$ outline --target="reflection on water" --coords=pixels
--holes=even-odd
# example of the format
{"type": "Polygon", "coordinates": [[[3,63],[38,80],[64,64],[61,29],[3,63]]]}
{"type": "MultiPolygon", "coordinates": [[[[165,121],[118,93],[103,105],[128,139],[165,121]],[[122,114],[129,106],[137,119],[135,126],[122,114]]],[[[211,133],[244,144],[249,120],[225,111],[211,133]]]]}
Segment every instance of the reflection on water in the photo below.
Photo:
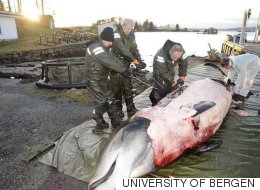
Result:
{"type": "MultiPolygon", "coordinates": [[[[149,177],[157,176],[158,177],[167,177],[171,176],[180,177],[229,177],[233,178],[238,177],[260,177],[260,116],[252,116],[242,117],[237,115],[234,111],[230,110],[220,128],[213,137],[212,140],[222,140],[222,145],[216,149],[197,155],[184,155],[166,167],[150,175],[149,177]]],[[[203,66],[199,66],[190,70],[188,77],[189,82],[206,77],[206,75],[216,76],[218,74],[211,68],[203,66]]],[[[255,115],[260,107],[260,97],[252,96],[247,100],[245,101],[244,108],[247,111],[255,115]]],[[[259,72],[253,86],[252,91],[256,94],[260,94],[260,74],[259,72]]]]}

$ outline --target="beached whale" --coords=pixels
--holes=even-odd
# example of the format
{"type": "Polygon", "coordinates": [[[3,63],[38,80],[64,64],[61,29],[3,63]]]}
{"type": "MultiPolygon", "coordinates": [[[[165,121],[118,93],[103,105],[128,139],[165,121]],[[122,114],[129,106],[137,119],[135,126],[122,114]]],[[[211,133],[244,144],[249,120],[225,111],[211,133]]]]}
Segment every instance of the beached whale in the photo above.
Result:
{"type": "Polygon", "coordinates": [[[132,117],[130,122],[116,133],[105,146],[100,154],[96,169],[88,187],[89,190],[112,190],[116,189],[116,180],[123,178],[134,177],[139,177],[156,170],[175,160],[187,150],[195,147],[207,141],[218,129],[227,113],[232,101],[233,88],[228,86],[224,81],[208,79],[192,82],[189,86],[183,86],[169,94],[163,99],[156,106],[140,110],[132,117]]]}

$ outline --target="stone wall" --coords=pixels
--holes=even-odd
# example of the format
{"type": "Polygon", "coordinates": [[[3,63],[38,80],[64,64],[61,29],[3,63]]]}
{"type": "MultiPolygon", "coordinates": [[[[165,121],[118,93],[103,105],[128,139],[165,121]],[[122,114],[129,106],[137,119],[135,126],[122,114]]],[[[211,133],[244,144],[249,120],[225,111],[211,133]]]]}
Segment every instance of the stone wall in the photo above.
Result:
{"type": "Polygon", "coordinates": [[[81,57],[85,55],[86,47],[86,46],[92,42],[92,41],[82,43],[72,44],[56,47],[45,49],[34,50],[28,51],[23,51],[17,52],[15,51],[7,53],[1,53],[0,56],[0,64],[6,64],[17,63],[26,62],[37,61],[41,61],[49,59],[59,58],[74,57],[81,57]]]}

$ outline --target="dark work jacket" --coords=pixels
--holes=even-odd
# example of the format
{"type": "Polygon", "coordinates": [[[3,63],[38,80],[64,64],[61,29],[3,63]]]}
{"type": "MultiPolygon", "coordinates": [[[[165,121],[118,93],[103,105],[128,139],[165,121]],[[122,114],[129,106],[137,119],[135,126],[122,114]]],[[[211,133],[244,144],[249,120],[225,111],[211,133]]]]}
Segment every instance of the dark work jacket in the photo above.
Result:
{"type": "MultiPolygon", "coordinates": [[[[112,50],[115,55],[119,58],[129,63],[134,61],[134,59],[136,59],[140,62],[141,61],[141,57],[136,43],[134,32],[131,32],[127,37],[124,33],[121,25],[118,25],[115,31],[114,32],[114,41],[112,46],[112,50]]],[[[128,64],[127,66],[129,66],[128,64]]]]}
{"type": "Polygon", "coordinates": [[[112,53],[110,48],[108,49],[102,46],[102,42],[97,42],[99,43],[94,43],[89,45],[86,50],[85,62],[86,70],[85,75],[86,73],[86,79],[88,80],[92,80],[101,81],[108,80],[108,75],[110,70],[121,73],[125,71],[126,68],[124,64],[112,53]]]}
{"type": "Polygon", "coordinates": [[[187,57],[184,51],[181,57],[181,58],[176,61],[172,61],[170,57],[169,51],[172,46],[177,44],[182,45],[178,43],[170,41],[172,40],[167,40],[162,48],[160,48],[154,57],[153,64],[153,75],[156,80],[161,83],[166,83],[164,84],[170,85],[175,81],[174,76],[175,78],[175,71],[174,69],[178,63],[179,71],[178,75],[181,76],[186,76],[188,63],[187,57]]]}

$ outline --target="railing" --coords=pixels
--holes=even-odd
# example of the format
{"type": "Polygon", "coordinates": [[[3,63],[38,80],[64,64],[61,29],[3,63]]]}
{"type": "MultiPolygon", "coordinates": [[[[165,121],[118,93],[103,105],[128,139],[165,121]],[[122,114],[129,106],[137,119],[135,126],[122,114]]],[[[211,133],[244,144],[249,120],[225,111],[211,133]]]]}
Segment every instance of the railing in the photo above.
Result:
{"type": "Polygon", "coordinates": [[[221,52],[227,54],[228,56],[232,54],[241,54],[245,53],[245,47],[239,44],[228,41],[225,41],[222,43],[221,52]]]}

